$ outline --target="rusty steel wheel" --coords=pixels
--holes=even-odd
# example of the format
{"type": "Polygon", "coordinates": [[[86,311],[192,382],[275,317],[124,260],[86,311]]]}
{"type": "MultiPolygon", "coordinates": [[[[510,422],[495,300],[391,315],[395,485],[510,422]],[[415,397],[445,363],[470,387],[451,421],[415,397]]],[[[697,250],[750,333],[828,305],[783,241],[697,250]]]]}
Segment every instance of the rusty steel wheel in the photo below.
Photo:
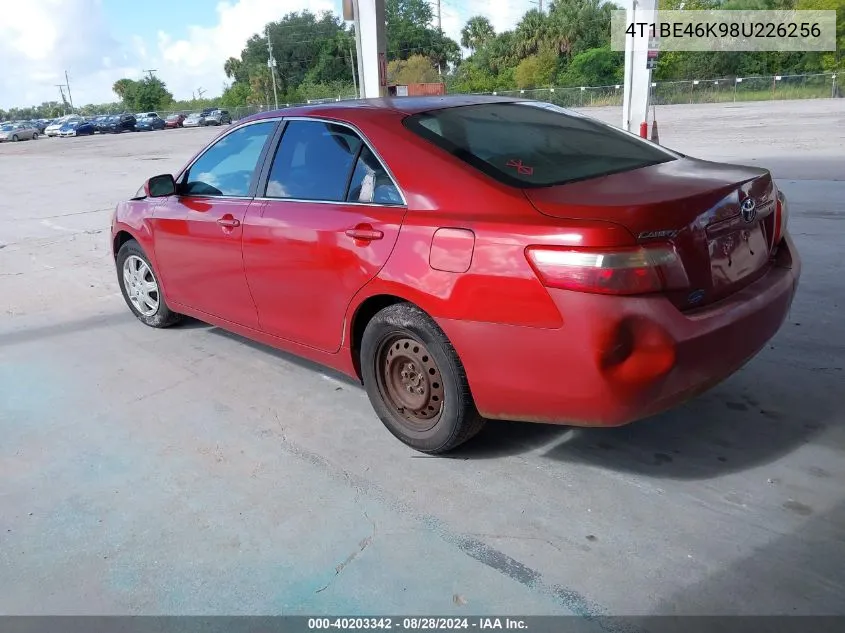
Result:
{"type": "Polygon", "coordinates": [[[436,425],[440,417],[444,403],[444,394],[443,381],[439,370],[432,356],[423,343],[407,336],[398,335],[388,338],[382,344],[376,357],[377,366],[376,374],[379,378],[379,389],[385,398],[386,403],[399,415],[410,429],[417,432],[426,432],[436,425]]]}
{"type": "Polygon", "coordinates": [[[408,446],[425,453],[436,454],[447,452],[471,438],[481,429],[484,423],[474,404],[463,365],[450,341],[435,321],[416,305],[400,302],[383,308],[368,321],[360,341],[360,365],[362,380],[373,408],[389,431],[408,446]]]}

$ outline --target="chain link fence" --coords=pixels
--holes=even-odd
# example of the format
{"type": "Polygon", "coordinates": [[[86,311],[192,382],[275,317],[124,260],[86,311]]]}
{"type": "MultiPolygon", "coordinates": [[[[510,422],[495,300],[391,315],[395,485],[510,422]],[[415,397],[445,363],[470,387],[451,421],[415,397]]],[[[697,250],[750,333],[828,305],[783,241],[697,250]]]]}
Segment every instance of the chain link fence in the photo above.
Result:
{"type": "MultiPolygon", "coordinates": [[[[740,77],[715,79],[660,82],[652,82],[652,99],[656,105],[802,99],[834,98],[843,96],[842,79],[835,73],[819,73],[819,74],[740,77]]],[[[595,106],[621,106],[624,92],[622,84],[608,86],[529,89],[480,93],[546,101],[563,107],[576,108],[595,106]]]]}

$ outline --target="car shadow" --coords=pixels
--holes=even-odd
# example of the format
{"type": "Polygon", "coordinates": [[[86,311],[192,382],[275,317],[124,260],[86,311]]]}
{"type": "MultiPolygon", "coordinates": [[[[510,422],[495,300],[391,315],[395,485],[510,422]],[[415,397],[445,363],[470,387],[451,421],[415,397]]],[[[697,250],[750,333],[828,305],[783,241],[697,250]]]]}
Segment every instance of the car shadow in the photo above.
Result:
{"type": "MultiPolygon", "coordinates": [[[[491,459],[530,453],[561,463],[577,464],[657,478],[685,480],[704,480],[770,463],[806,443],[834,422],[838,394],[830,377],[824,377],[794,363],[784,363],[767,349],[748,366],[709,392],[677,408],[656,416],[618,428],[578,428],[561,425],[490,421],[477,437],[443,457],[461,459],[491,459]]],[[[328,376],[351,386],[362,388],[358,382],[341,373],[312,362],[193,319],[187,319],[180,327],[203,328],[308,370],[328,376]]]]}
{"type": "MultiPolygon", "coordinates": [[[[653,616],[692,616],[780,615],[780,620],[805,621],[814,632],[842,632],[845,613],[845,518],[845,505],[841,501],[829,508],[813,508],[789,499],[774,511],[783,513],[783,523],[794,526],[781,534],[773,533],[763,546],[724,566],[708,565],[708,574],[693,583],[679,582],[676,590],[670,595],[666,595],[650,610],[653,616]],[[811,625],[809,619],[795,616],[813,616],[811,625]],[[838,616],[826,619],[819,616],[838,616]]],[[[728,631],[777,630],[781,632],[807,630],[801,625],[772,627],[764,622],[740,618],[721,618],[719,624],[711,618],[686,618],[693,627],[684,626],[682,630],[691,632],[725,630],[724,625],[735,619],[728,631]]],[[[662,618],[642,618],[647,630],[655,633],[681,629],[659,626],[662,618]]]]}
{"type": "Polygon", "coordinates": [[[359,382],[338,371],[287,352],[280,350],[209,324],[191,319],[191,321],[196,321],[197,325],[185,323],[188,327],[207,328],[209,332],[229,339],[250,347],[256,350],[273,356],[307,370],[327,376],[355,387],[362,388],[359,382]]]}
{"type": "Polygon", "coordinates": [[[805,443],[832,422],[836,408],[829,389],[824,393],[813,394],[806,376],[799,376],[801,369],[771,367],[761,370],[756,364],[735,375],[709,392],[675,409],[626,426],[614,428],[582,428],[509,422],[490,422],[477,438],[455,452],[453,456],[468,459],[487,459],[532,452],[557,462],[586,465],[658,478],[685,479],[707,479],[769,463],[805,443]],[[759,377],[770,373],[779,377],[775,384],[765,384],[759,377]]]}

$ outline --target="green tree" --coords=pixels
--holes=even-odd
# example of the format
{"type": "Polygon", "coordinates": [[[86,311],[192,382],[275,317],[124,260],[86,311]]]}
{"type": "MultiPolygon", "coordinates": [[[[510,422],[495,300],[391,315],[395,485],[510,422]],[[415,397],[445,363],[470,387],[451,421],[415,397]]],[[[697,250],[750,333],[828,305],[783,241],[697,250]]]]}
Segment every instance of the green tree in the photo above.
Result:
{"type": "Polygon", "coordinates": [[[148,77],[138,82],[133,92],[132,109],[138,111],[146,111],[162,109],[166,109],[173,101],[173,95],[167,90],[164,82],[155,77],[148,77]]]}
{"type": "Polygon", "coordinates": [[[514,72],[514,77],[517,87],[521,89],[527,89],[550,86],[555,75],[557,68],[558,57],[556,52],[547,49],[536,55],[532,55],[522,60],[516,68],[514,72]]]}
{"type": "Polygon", "coordinates": [[[239,58],[229,57],[224,64],[224,71],[227,77],[236,81],[246,82],[248,79],[247,69],[239,58]]]}
{"type": "Polygon", "coordinates": [[[513,46],[516,53],[521,59],[534,55],[549,41],[549,21],[547,15],[535,9],[527,12],[517,25],[514,34],[513,46]]]}
{"type": "MultiPolygon", "coordinates": [[[[267,93],[265,81],[271,79],[267,67],[268,52],[265,31],[269,33],[277,66],[275,70],[279,95],[293,95],[297,87],[307,79],[314,83],[352,80],[352,61],[350,57],[350,48],[354,41],[351,33],[339,17],[327,12],[318,16],[308,11],[289,13],[277,22],[268,23],[266,30],[249,38],[238,60],[231,57],[224,65],[224,72],[237,83],[249,85],[253,92],[252,100],[260,93],[267,93]]],[[[268,93],[272,98],[272,84],[268,93]]]]}
{"type": "Polygon", "coordinates": [[[390,62],[387,69],[388,73],[388,81],[393,84],[429,83],[441,81],[437,70],[433,67],[429,58],[421,55],[414,55],[405,60],[395,60],[390,62]]]}
{"type": "Polygon", "coordinates": [[[123,78],[116,81],[113,85],[112,90],[118,97],[122,101],[128,103],[133,101],[138,86],[138,82],[127,78],[123,78]]]}
{"type": "Polygon", "coordinates": [[[599,86],[619,84],[623,78],[624,52],[612,51],[608,45],[607,47],[589,49],[574,56],[565,72],[560,76],[560,84],[566,86],[599,86]]]}
{"type": "Polygon", "coordinates": [[[221,106],[228,108],[234,108],[247,105],[250,95],[250,88],[248,84],[240,83],[235,83],[225,89],[220,100],[221,106]]]}
{"type": "Polygon", "coordinates": [[[433,64],[443,69],[449,64],[456,64],[460,62],[460,48],[457,43],[431,27],[433,11],[427,0],[385,0],[385,15],[387,39],[387,54],[390,59],[406,59],[413,55],[424,55],[430,58],[433,64]]]}
{"type": "Polygon", "coordinates": [[[796,8],[800,10],[836,10],[836,51],[823,53],[820,56],[821,60],[820,64],[823,70],[842,70],[845,66],[845,57],[842,55],[845,50],[845,0],[797,0],[797,4],[796,8]]]}
{"type": "Polygon", "coordinates": [[[483,16],[474,16],[469,19],[461,31],[461,45],[474,51],[482,47],[495,37],[495,31],[489,19],[483,16]]]}

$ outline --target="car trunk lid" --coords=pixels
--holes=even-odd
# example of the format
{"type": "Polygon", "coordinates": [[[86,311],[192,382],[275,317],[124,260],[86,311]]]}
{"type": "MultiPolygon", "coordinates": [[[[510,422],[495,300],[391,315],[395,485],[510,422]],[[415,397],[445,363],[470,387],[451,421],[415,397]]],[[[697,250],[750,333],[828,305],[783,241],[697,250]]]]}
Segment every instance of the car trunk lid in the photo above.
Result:
{"type": "Polygon", "coordinates": [[[552,217],[564,219],[601,219],[625,226],[641,244],[672,243],[683,263],[691,285],[687,288],[666,293],[680,309],[689,309],[715,302],[751,283],[764,274],[768,267],[774,231],[776,192],[770,173],[760,168],[721,164],[684,157],[679,159],[625,172],[555,186],[525,189],[526,196],[539,212],[552,217]]]}

